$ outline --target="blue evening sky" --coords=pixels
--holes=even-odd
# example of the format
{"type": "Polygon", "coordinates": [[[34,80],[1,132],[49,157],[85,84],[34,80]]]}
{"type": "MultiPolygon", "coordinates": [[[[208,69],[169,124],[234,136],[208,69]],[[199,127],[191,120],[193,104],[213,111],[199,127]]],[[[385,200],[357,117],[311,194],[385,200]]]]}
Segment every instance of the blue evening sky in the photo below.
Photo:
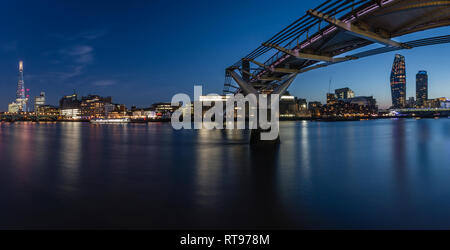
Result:
{"type": "MultiPolygon", "coordinates": [[[[224,69],[238,60],[281,29],[303,15],[305,11],[318,5],[319,1],[300,1],[296,0],[276,1],[261,0],[247,1],[238,0],[190,1],[139,1],[129,0],[125,1],[43,0],[1,1],[0,14],[0,111],[6,110],[8,103],[14,100],[16,92],[18,60],[24,60],[25,83],[32,97],[45,90],[50,104],[56,105],[61,96],[73,93],[74,88],[80,95],[94,94],[111,95],[114,102],[145,107],[159,101],[170,101],[173,95],[180,92],[192,94],[194,85],[202,84],[206,93],[221,93],[224,80],[224,69]]],[[[295,96],[324,102],[330,78],[332,78],[332,88],[351,87],[357,95],[374,95],[382,108],[390,105],[389,75],[395,52],[336,65],[299,75],[289,90],[295,96]]],[[[415,75],[418,70],[427,70],[429,74],[429,98],[450,96],[450,45],[446,44],[399,52],[406,57],[407,73],[407,95],[415,96],[415,75]]],[[[399,42],[430,36],[449,34],[450,28],[446,27],[400,38],[399,42]]]]}

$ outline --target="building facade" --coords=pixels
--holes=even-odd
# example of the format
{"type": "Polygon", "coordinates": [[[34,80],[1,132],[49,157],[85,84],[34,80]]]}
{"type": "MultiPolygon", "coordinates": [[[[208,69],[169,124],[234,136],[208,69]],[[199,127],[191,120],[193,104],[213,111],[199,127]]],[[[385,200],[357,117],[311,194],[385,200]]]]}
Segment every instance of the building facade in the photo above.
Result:
{"type": "Polygon", "coordinates": [[[18,103],[14,102],[12,104],[11,102],[8,106],[8,113],[18,113],[20,112],[22,107],[18,103]]]}
{"type": "Polygon", "coordinates": [[[57,107],[49,105],[43,105],[38,107],[37,111],[35,111],[38,115],[51,116],[52,116],[56,117],[60,115],[60,109],[57,107]]]}
{"type": "Polygon", "coordinates": [[[18,85],[17,83],[16,97],[15,101],[13,103],[9,104],[8,110],[15,111],[10,113],[26,112],[27,110],[28,97],[26,96],[25,89],[23,71],[23,61],[20,61],[19,64],[18,85]]]}
{"type": "Polygon", "coordinates": [[[279,102],[279,113],[280,117],[295,117],[295,116],[298,111],[298,106],[296,100],[297,99],[293,96],[289,95],[288,91],[286,94],[281,96],[279,102]]]}
{"type": "Polygon", "coordinates": [[[299,106],[299,111],[306,111],[308,109],[307,106],[307,100],[303,98],[298,98],[297,100],[298,108],[299,106]]]}
{"type": "Polygon", "coordinates": [[[447,99],[440,101],[440,108],[446,109],[450,109],[450,99],[445,98],[447,99]]]}
{"type": "Polygon", "coordinates": [[[60,114],[64,119],[68,119],[77,120],[81,119],[81,110],[78,108],[73,108],[71,109],[60,109],[60,114]]]}
{"type": "Polygon", "coordinates": [[[324,108],[321,102],[317,101],[312,101],[308,103],[308,109],[311,115],[311,117],[321,117],[321,116],[324,112],[324,108]]]}
{"type": "Polygon", "coordinates": [[[356,97],[339,100],[334,103],[326,105],[324,111],[324,116],[332,118],[333,117],[364,117],[376,115],[378,112],[378,108],[376,104],[376,100],[371,96],[360,96],[356,97]]]}
{"type": "Polygon", "coordinates": [[[41,92],[40,95],[35,97],[34,110],[36,113],[39,109],[39,107],[43,106],[47,103],[46,102],[45,92],[41,92]]]}
{"type": "Polygon", "coordinates": [[[392,68],[390,77],[390,81],[392,101],[392,108],[402,108],[406,106],[406,71],[405,60],[404,56],[400,55],[401,54],[396,54],[394,60],[392,68]]]}
{"type": "Polygon", "coordinates": [[[64,117],[64,119],[74,119],[76,120],[81,119],[81,102],[78,98],[77,94],[74,93],[74,94],[66,96],[60,99],[60,115],[64,117]]]}
{"type": "Polygon", "coordinates": [[[337,99],[340,100],[352,98],[355,96],[353,91],[350,88],[346,87],[347,88],[343,88],[337,89],[335,90],[335,94],[337,99]]]}
{"type": "Polygon", "coordinates": [[[85,97],[82,97],[81,104],[81,115],[83,119],[103,118],[107,117],[108,112],[110,112],[110,108],[112,103],[112,98],[110,97],[103,97],[96,95],[89,95],[85,97]]]}
{"type": "Polygon", "coordinates": [[[18,82],[16,94],[16,101],[20,106],[21,104],[20,111],[26,111],[27,109],[27,100],[25,90],[24,80],[23,69],[23,61],[20,61],[19,63],[19,67],[18,82]]]}
{"type": "Polygon", "coordinates": [[[416,103],[417,107],[424,107],[426,102],[428,99],[428,78],[427,71],[419,71],[416,75],[416,103]]]}
{"type": "Polygon", "coordinates": [[[327,104],[332,104],[336,103],[337,99],[337,98],[336,94],[332,93],[327,93],[327,104]]]}
{"type": "Polygon", "coordinates": [[[409,108],[413,108],[417,107],[416,102],[414,98],[415,97],[409,97],[409,98],[406,103],[406,107],[409,108]]]}

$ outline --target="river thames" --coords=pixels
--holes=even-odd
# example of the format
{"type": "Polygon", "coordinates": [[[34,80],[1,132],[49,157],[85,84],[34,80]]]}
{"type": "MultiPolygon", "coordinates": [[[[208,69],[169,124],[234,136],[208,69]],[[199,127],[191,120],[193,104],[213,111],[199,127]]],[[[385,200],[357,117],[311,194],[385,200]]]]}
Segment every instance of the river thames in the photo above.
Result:
{"type": "Polygon", "coordinates": [[[87,123],[34,123],[30,122],[0,123],[0,228],[5,229],[212,229],[421,229],[450,228],[450,118],[413,120],[409,119],[333,122],[287,121],[280,124],[281,145],[271,150],[251,147],[248,143],[249,131],[191,130],[174,131],[169,123],[110,125],[95,125],[87,123]]]}

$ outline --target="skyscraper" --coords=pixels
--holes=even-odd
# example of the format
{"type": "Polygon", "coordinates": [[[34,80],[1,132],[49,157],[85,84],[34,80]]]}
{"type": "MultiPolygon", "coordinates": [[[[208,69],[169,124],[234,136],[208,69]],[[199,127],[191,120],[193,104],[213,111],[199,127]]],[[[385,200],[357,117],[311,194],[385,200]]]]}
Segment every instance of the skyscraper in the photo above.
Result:
{"type": "Polygon", "coordinates": [[[27,111],[27,102],[28,100],[26,96],[24,83],[23,70],[23,61],[20,61],[19,63],[19,67],[18,82],[16,94],[16,104],[19,105],[19,111],[27,111]]]}
{"type": "Polygon", "coordinates": [[[18,83],[16,95],[16,99],[24,99],[25,97],[24,81],[23,78],[23,61],[20,61],[19,64],[19,72],[18,79],[19,77],[18,83]]]}
{"type": "Polygon", "coordinates": [[[404,56],[400,55],[401,54],[396,54],[394,60],[391,73],[390,80],[392,100],[392,106],[395,108],[401,108],[405,107],[406,103],[406,75],[405,60],[404,56]]]}
{"type": "Polygon", "coordinates": [[[34,111],[37,112],[39,111],[39,107],[41,107],[45,105],[46,100],[45,96],[45,92],[41,92],[40,95],[41,96],[36,96],[35,99],[35,104],[34,111]]]}
{"type": "Polygon", "coordinates": [[[423,107],[428,99],[428,78],[427,71],[419,71],[416,75],[416,102],[418,107],[423,107]]]}

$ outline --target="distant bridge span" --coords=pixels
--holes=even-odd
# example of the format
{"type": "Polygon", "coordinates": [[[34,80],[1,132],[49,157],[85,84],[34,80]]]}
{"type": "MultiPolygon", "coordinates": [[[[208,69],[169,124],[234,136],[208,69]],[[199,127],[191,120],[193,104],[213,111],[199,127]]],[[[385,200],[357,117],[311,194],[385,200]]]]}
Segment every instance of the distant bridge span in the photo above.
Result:
{"type": "Polygon", "coordinates": [[[268,40],[237,62],[226,69],[224,93],[276,93],[281,94],[285,92],[297,75],[312,70],[347,61],[397,50],[407,49],[450,42],[450,35],[420,39],[403,43],[393,40],[397,37],[429,29],[450,25],[450,1],[420,0],[327,0],[301,17],[268,40]],[[344,56],[339,55],[376,43],[382,45],[382,47],[344,56]]]}

